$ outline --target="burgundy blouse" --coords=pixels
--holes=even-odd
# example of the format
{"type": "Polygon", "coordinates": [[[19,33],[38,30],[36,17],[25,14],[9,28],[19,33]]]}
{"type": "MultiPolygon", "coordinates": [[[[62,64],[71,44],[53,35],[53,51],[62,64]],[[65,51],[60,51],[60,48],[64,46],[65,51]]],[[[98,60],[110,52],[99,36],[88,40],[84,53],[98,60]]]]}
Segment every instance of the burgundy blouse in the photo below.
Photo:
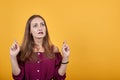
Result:
{"type": "Polygon", "coordinates": [[[28,63],[28,61],[24,63],[19,61],[18,62],[19,66],[21,70],[20,74],[16,76],[14,75],[13,74],[13,79],[16,80],[65,80],[66,76],[66,74],[62,76],[58,74],[58,70],[60,66],[62,58],[61,54],[59,53],[61,52],[55,53],[55,59],[51,59],[47,58],[44,54],[44,52],[37,52],[38,56],[38,57],[41,59],[36,62],[31,62],[29,61],[28,63]]]}

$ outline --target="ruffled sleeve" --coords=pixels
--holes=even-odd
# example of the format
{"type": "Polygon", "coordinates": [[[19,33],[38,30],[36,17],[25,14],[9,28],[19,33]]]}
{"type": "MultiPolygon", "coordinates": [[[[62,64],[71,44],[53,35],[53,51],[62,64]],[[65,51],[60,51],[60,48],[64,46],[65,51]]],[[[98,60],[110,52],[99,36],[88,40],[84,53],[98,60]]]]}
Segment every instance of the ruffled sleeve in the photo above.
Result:
{"type": "Polygon", "coordinates": [[[64,76],[59,75],[58,70],[61,64],[62,58],[62,56],[60,52],[56,52],[58,53],[55,53],[55,58],[56,56],[55,63],[55,72],[54,79],[57,80],[65,80],[66,76],[66,74],[62,75],[64,76]]]}
{"type": "Polygon", "coordinates": [[[21,72],[17,75],[12,74],[13,79],[16,80],[25,80],[24,73],[25,72],[24,69],[24,62],[22,62],[18,59],[20,58],[17,58],[19,67],[20,67],[21,72]]]}

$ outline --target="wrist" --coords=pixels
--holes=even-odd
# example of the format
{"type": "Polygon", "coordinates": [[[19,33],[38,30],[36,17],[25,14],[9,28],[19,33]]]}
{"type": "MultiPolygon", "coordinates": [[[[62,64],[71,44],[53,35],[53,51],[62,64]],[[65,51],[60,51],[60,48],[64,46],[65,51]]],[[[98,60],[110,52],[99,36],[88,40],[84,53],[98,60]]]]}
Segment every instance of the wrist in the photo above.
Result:
{"type": "Polygon", "coordinates": [[[65,61],[70,59],[69,58],[68,56],[63,56],[62,60],[64,61],[65,59],[65,61]]]}
{"type": "Polygon", "coordinates": [[[16,56],[10,55],[10,57],[12,60],[16,60],[18,58],[16,56]]]}
{"type": "Polygon", "coordinates": [[[61,64],[68,64],[70,62],[68,61],[64,62],[61,62],[61,64]]]}
{"type": "Polygon", "coordinates": [[[67,58],[63,58],[61,63],[64,63],[62,64],[67,63],[69,62],[69,59],[67,58]]]}

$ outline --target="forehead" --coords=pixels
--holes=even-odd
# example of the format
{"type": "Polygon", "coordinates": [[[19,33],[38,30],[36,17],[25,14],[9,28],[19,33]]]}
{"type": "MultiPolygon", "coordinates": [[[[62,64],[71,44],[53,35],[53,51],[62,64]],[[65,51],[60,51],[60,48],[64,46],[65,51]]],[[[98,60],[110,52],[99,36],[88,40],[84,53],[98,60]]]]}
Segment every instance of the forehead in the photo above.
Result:
{"type": "Polygon", "coordinates": [[[30,22],[33,23],[39,23],[44,22],[41,18],[37,17],[35,18],[30,22]]]}

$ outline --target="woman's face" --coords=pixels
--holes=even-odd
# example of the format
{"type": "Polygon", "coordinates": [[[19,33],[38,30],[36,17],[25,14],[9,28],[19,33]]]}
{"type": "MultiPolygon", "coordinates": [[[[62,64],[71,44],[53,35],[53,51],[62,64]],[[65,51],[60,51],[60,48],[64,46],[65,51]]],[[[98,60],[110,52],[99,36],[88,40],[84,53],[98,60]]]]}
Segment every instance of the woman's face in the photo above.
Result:
{"type": "Polygon", "coordinates": [[[31,21],[30,28],[30,33],[32,34],[33,38],[44,38],[46,35],[46,27],[44,22],[41,18],[37,17],[35,18],[31,21]]]}

